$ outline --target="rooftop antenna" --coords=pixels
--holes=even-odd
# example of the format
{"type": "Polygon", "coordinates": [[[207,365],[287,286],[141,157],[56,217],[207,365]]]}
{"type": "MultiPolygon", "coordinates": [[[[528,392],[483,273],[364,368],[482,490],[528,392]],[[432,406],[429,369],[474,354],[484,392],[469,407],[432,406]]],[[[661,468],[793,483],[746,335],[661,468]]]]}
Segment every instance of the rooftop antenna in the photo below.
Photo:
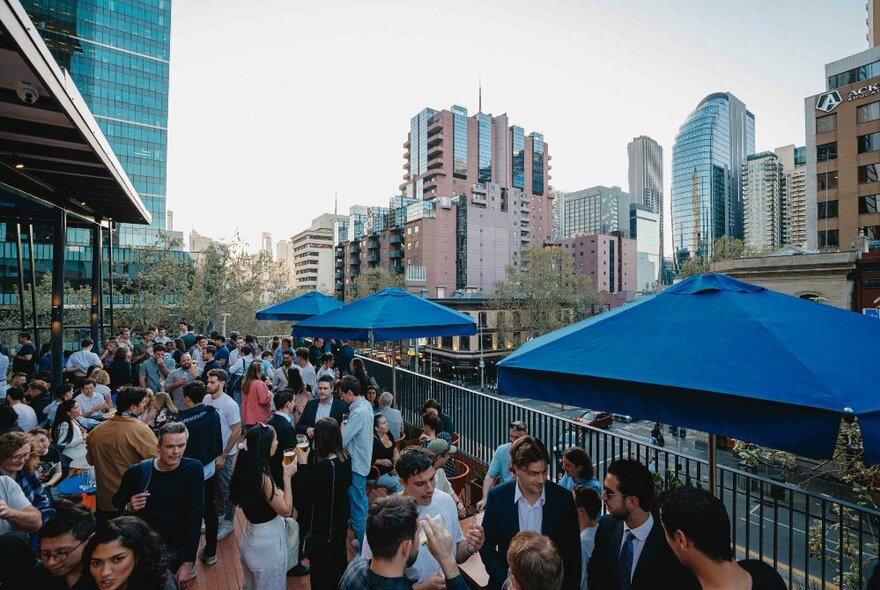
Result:
{"type": "Polygon", "coordinates": [[[338,194],[335,190],[334,195],[334,215],[338,215],[338,194]]]}
{"type": "Polygon", "coordinates": [[[478,78],[478,112],[482,113],[482,105],[481,84],[481,74],[478,78]]]}

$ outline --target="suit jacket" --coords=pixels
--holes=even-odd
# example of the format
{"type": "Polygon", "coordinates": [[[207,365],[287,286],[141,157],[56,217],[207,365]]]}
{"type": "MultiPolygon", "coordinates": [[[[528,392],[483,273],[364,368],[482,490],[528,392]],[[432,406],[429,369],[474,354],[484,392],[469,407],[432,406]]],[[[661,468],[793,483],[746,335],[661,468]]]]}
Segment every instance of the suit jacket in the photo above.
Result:
{"type": "MultiPolygon", "coordinates": [[[[299,434],[307,434],[307,429],[315,427],[317,410],[319,402],[319,399],[313,399],[307,403],[296,426],[296,432],[299,434]]],[[[337,420],[341,426],[342,420],[342,415],[348,411],[348,405],[334,397],[332,400],[332,404],[329,416],[337,420]]]]}
{"type": "Polygon", "coordinates": [[[267,423],[275,429],[278,442],[276,453],[270,457],[270,471],[275,481],[276,485],[283,488],[283,450],[295,447],[297,443],[296,430],[292,424],[284,417],[274,413],[267,423]]]}
{"type": "MultiPolygon", "coordinates": [[[[479,553],[490,577],[489,589],[498,590],[508,577],[507,553],[511,540],[519,531],[519,516],[517,506],[514,502],[516,480],[496,486],[489,492],[483,522],[485,541],[479,553]]],[[[564,569],[563,590],[579,590],[581,574],[580,535],[577,515],[572,493],[553,482],[546,482],[545,487],[545,501],[542,518],[542,534],[554,541],[561,554],[564,569]]]]}
{"type": "MultiPolygon", "coordinates": [[[[661,587],[685,590],[699,590],[699,585],[688,569],[682,566],[669,547],[659,519],[654,516],[654,522],[638,560],[632,579],[631,586],[632,590],[643,590],[661,587]]],[[[618,557],[623,540],[624,522],[610,516],[601,518],[596,534],[594,548],[587,567],[588,587],[592,590],[617,590],[620,586],[618,571],[618,557]]]]}

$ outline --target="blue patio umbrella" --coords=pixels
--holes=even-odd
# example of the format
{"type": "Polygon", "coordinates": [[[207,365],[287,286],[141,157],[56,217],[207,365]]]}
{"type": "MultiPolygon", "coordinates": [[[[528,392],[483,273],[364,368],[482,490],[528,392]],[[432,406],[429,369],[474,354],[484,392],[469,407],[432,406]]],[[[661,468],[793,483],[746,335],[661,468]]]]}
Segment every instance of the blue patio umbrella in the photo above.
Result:
{"type": "Polygon", "coordinates": [[[475,319],[465,314],[396,288],[389,288],[352,302],[340,308],[303,321],[294,326],[294,335],[366,341],[382,341],[455,335],[473,335],[478,332],[475,319]]]}
{"type": "Polygon", "coordinates": [[[785,295],[721,275],[704,275],[687,279],[659,294],[531,340],[498,364],[501,393],[615,411],[720,434],[816,458],[832,457],[842,417],[857,417],[861,426],[867,463],[880,463],[880,363],[874,357],[880,337],[880,321],[815,302],[785,295]]]}
{"type": "Polygon", "coordinates": [[[260,310],[256,314],[256,319],[261,320],[296,321],[303,320],[342,307],[343,302],[316,291],[312,291],[285,301],[260,310]]]}

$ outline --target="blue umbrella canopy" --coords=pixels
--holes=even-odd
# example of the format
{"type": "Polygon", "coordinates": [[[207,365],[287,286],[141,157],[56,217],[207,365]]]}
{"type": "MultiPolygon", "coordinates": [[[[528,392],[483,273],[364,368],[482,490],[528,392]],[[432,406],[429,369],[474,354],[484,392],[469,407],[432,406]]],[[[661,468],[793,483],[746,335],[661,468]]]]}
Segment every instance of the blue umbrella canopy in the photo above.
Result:
{"type": "Polygon", "coordinates": [[[343,303],[336,299],[316,291],[312,291],[285,301],[260,310],[256,314],[256,319],[261,320],[296,321],[303,320],[342,307],[343,303]]]}
{"type": "Polygon", "coordinates": [[[499,363],[499,390],[506,394],[611,410],[720,434],[817,458],[832,456],[842,415],[859,417],[868,463],[880,463],[880,364],[873,359],[873,348],[880,340],[880,322],[852,312],[781,294],[722,275],[702,275],[684,280],[657,295],[580,322],[529,341],[499,363]]]}
{"type": "Polygon", "coordinates": [[[472,335],[477,333],[476,320],[470,316],[396,288],[390,288],[350,303],[341,308],[301,322],[294,326],[294,335],[345,339],[366,341],[371,340],[380,341],[455,335],[472,335]]]}

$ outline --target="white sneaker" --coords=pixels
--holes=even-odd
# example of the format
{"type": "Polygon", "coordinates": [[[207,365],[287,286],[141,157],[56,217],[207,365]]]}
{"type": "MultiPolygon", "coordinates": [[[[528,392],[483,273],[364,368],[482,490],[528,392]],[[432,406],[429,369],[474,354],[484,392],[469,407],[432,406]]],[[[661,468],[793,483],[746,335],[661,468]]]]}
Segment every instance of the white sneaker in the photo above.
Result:
{"type": "Polygon", "coordinates": [[[219,541],[223,539],[233,532],[234,528],[233,522],[228,520],[223,519],[219,524],[218,529],[217,540],[219,541]]]}

